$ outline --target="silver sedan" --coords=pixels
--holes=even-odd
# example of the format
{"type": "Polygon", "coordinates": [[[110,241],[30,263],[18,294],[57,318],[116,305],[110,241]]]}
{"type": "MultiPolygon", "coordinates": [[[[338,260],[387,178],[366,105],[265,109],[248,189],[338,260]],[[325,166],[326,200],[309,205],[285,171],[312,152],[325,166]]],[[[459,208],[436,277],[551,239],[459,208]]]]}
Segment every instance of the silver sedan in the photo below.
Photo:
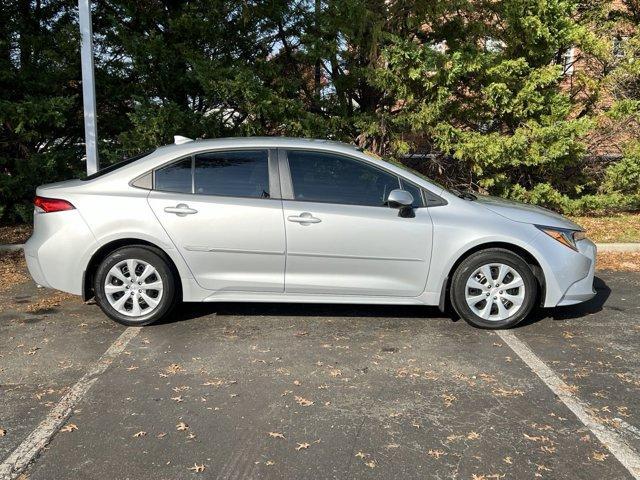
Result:
{"type": "Polygon", "coordinates": [[[243,138],[194,141],[177,136],[176,143],[111,166],[87,178],[41,186],[36,191],[34,232],[24,248],[30,273],[38,284],[95,299],[106,315],[125,325],[145,325],[168,316],[176,302],[278,302],[437,305],[444,311],[450,305],[457,314],[475,326],[487,328],[511,327],[526,318],[535,306],[553,307],[586,301],[595,295],[593,284],[596,248],[578,225],[547,209],[447,189],[406,168],[374,157],[349,145],[329,141],[277,138],[243,138]]]}

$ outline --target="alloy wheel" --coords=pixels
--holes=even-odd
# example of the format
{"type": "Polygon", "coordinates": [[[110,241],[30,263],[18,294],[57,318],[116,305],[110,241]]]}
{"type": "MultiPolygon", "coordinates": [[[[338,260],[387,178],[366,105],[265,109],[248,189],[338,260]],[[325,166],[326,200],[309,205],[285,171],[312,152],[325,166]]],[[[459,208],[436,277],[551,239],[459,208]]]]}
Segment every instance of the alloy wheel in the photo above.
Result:
{"type": "Polygon", "coordinates": [[[467,280],[465,288],[465,299],[467,304],[474,313],[485,320],[494,321],[501,321],[512,317],[521,307],[525,299],[525,286],[521,275],[511,266],[501,263],[491,263],[483,265],[475,270],[467,280]]]}
{"type": "Polygon", "coordinates": [[[118,312],[129,317],[137,317],[149,314],[155,310],[159,304],[163,293],[163,281],[156,268],[148,262],[137,259],[126,259],[115,264],[107,273],[104,284],[104,291],[109,304],[118,312]]]}

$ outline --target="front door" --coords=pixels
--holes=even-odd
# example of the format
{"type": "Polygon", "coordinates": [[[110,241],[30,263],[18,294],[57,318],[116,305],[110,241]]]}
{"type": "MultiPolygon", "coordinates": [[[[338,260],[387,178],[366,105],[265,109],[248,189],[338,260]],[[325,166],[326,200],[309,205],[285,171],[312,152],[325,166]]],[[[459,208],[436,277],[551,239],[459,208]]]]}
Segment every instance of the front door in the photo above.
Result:
{"type": "Polygon", "coordinates": [[[398,210],[386,206],[386,198],[391,190],[399,188],[399,178],[395,175],[356,158],[330,153],[299,150],[289,150],[287,156],[292,190],[290,199],[283,201],[287,246],[285,289],[287,293],[416,297],[424,291],[430,261],[432,238],[432,222],[427,208],[422,208],[422,199],[415,199],[415,217],[401,218],[398,210]]]}
{"type": "Polygon", "coordinates": [[[275,182],[270,182],[269,167],[269,152],[265,150],[208,151],[183,159],[156,170],[153,189],[148,198],[151,208],[192,271],[196,280],[201,287],[212,290],[222,291],[284,292],[285,234],[279,192],[273,192],[275,182]]]}

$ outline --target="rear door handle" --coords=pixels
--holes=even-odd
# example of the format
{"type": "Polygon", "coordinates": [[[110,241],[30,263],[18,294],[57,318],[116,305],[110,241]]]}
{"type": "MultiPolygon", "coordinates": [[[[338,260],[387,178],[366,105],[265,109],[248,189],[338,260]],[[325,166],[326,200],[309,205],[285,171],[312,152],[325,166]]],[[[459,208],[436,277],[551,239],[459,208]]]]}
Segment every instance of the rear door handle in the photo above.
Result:
{"type": "Polygon", "coordinates": [[[307,212],[303,212],[298,216],[287,216],[288,221],[305,225],[319,223],[321,222],[321,219],[314,217],[311,213],[307,212]]]}
{"type": "Polygon", "coordinates": [[[195,209],[190,208],[187,204],[180,203],[174,207],[165,207],[164,210],[166,213],[170,213],[175,214],[179,216],[184,216],[192,214],[196,214],[198,211],[195,209]]]}

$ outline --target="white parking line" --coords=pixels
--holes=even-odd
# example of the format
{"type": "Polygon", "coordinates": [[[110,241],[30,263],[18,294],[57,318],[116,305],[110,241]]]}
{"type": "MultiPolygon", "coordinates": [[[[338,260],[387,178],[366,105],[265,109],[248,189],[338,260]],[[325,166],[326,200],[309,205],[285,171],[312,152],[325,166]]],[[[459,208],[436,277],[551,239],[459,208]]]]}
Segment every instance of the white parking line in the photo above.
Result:
{"type": "Polygon", "coordinates": [[[102,373],[104,373],[113,360],[123,351],[129,343],[139,332],[142,327],[128,327],[98,360],[89,369],[77,383],[73,385],[67,394],[63,397],[38,426],[12,453],[0,466],[0,479],[7,480],[16,478],[51,440],[58,430],[66,421],[71,414],[73,409],[84,396],[102,373]]]}
{"type": "Polygon", "coordinates": [[[566,383],[562,380],[523,342],[511,331],[496,331],[502,339],[529,367],[547,386],[576,416],[621,463],[635,479],[640,479],[640,456],[616,431],[601,424],[589,413],[589,404],[572,394],[566,383]]]}

